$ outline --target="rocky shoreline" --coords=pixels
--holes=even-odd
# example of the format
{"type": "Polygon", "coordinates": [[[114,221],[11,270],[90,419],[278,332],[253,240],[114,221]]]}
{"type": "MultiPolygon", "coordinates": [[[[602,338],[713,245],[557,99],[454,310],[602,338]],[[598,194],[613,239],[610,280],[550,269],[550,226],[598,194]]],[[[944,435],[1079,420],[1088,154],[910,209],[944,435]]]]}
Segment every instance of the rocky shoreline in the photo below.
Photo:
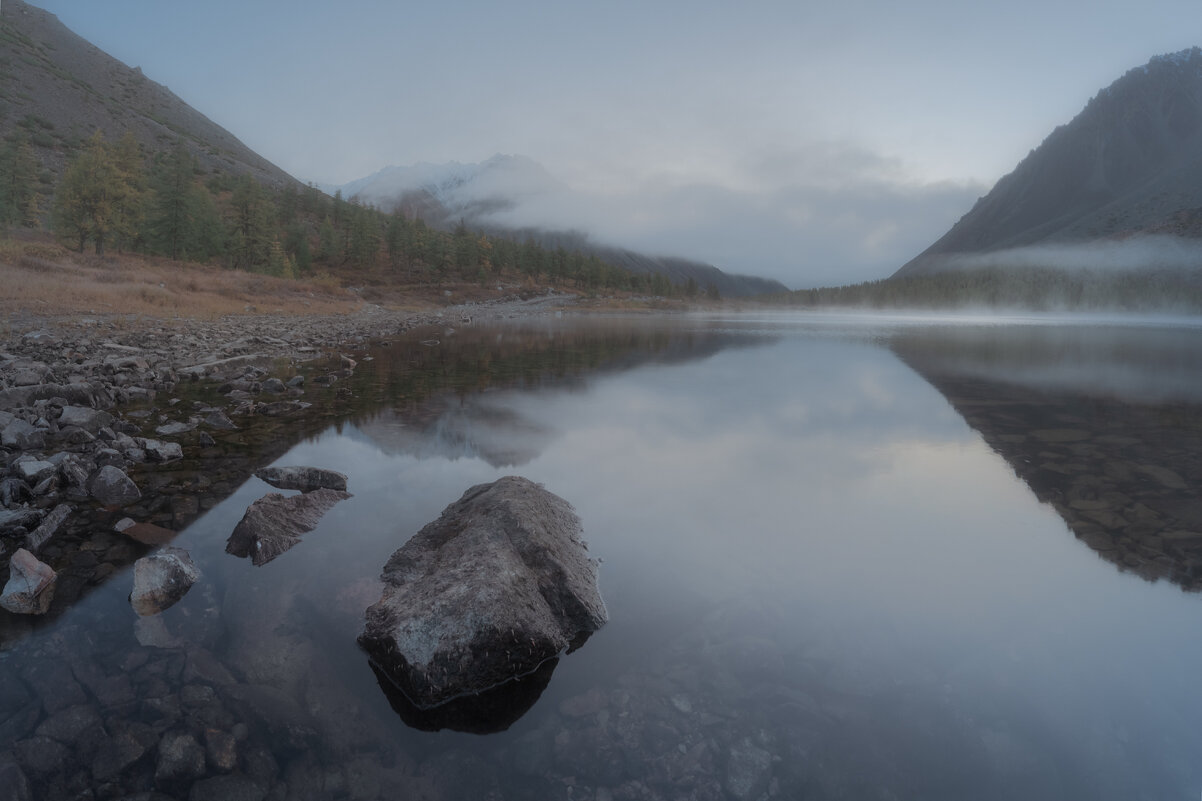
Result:
{"type": "MultiPolygon", "coordinates": [[[[33,614],[48,612],[50,600],[29,587],[32,571],[47,571],[45,551],[57,557],[51,544],[63,532],[89,527],[127,511],[138,525],[125,535],[134,540],[149,525],[164,523],[178,529],[201,511],[193,501],[150,520],[165,499],[142,496],[156,488],[155,473],[166,472],[185,456],[185,447],[203,449],[217,444],[213,436],[239,429],[246,416],[290,417],[309,407],[299,366],[313,362],[323,367],[312,383],[329,387],[355,368],[354,354],[374,340],[396,337],[421,326],[443,326],[443,330],[484,321],[542,313],[569,304],[570,296],[550,294],[527,299],[517,297],[423,313],[392,312],[370,304],[354,314],[329,317],[277,317],[252,315],[210,320],[113,317],[72,319],[30,318],[12,326],[0,349],[0,580],[8,580],[13,555],[24,552],[16,564],[30,566],[18,576],[14,569],[11,602],[0,601],[9,612],[33,614]],[[185,401],[181,396],[202,383],[219,388],[223,401],[185,401]]],[[[131,554],[118,547],[113,566],[128,562],[131,554]]],[[[82,588],[67,588],[67,596],[77,596],[82,588]]]]}

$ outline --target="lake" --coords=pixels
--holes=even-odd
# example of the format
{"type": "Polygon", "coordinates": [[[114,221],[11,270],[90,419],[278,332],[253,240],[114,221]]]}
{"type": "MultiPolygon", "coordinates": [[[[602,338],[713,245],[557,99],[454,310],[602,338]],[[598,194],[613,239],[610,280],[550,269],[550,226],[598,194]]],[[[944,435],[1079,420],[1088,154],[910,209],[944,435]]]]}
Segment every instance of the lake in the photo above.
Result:
{"type": "MultiPolygon", "coordinates": [[[[0,620],[0,780],[19,763],[32,798],[117,798],[155,790],[176,798],[525,799],[1194,799],[1202,792],[1202,414],[1202,323],[1186,320],[720,313],[663,317],[536,317],[483,327],[457,324],[355,351],[355,373],[327,388],[308,385],[309,416],[218,436],[218,445],[161,480],[159,512],[192,520],[171,543],[190,552],[203,576],[181,602],[155,617],[139,618],[128,605],[133,560],[148,551],[97,525],[96,544],[73,543],[65,579],[79,597],[44,620],[0,620]],[[513,700],[513,715],[489,734],[454,731],[394,710],[355,640],[387,557],[466,489],[505,475],[523,475],[568,500],[581,517],[611,621],[513,700]],[[273,489],[248,473],[267,464],[320,466],[346,473],[352,498],[337,504],[299,545],[260,567],[225,553],[226,540],[250,503],[273,489]]],[[[211,388],[184,402],[214,400],[211,388]]]]}

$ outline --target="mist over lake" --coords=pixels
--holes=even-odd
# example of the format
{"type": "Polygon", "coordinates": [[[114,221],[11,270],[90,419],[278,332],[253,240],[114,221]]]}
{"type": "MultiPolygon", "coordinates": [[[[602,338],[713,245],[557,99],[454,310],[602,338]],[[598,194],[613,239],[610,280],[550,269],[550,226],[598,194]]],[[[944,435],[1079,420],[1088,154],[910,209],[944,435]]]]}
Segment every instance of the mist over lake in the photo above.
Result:
{"type": "MultiPolygon", "coordinates": [[[[312,424],[258,441],[253,429],[222,440],[278,465],[315,465],[347,474],[349,492],[297,545],[261,567],[226,553],[226,540],[249,504],[272,489],[244,472],[224,495],[204,489],[207,509],[171,543],[190,552],[203,577],[180,602],[153,618],[139,618],[128,605],[132,570],[101,550],[69,571],[94,587],[45,622],[6,618],[0,646],[0,735],[44,798],[66,797],[81,785],[171,792],[163,735],[185,732],[204,751],[200,787],[261,797],[430,798],[1159,798],[1192,797],[1202,785],[1199,594],[1202,517],[1197,497],[1202,326],[1174,321],[811,314],[534,319],[426,330],[366,349],[342,387],[309,391],[312,424]],[[355,642],[387,557],[469,486],[521,474],[571,502],[582,520],[610,622],[515,695],[508,720],[491,734],[456,732],[396,707],[355,642]]],[[[205,463],[185,458],[177,472],[201,488],[205,463]]]]}

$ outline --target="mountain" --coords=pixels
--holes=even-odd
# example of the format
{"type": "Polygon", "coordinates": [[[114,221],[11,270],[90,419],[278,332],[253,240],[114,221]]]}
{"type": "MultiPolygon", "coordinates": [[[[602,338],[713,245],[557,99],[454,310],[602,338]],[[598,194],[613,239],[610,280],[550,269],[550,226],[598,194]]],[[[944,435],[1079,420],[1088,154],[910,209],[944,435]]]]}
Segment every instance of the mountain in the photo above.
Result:
{"type": "Polygon", "coordinates": [[[583,233],[512,224],[507,221],[518,215],[525,219],[538,218],[525,204],[570,196],[571,190],[535,161],[524,156],[498,154],[480,163],[419,164],[403,167],[391,166],[371,175],[340,186],[324,187],[328,192],[340,191],[343,196],[390,211],[398,209],[435,227],[451,228],[461,220],[491,236],[534,241],[544,248],[574,250],[599,257],[605,262],[638,274],[661,274],[677,285],[685,285],[691,279],[700,290],[712,286],[724,297],[741,297],[787,291],[784,285],[771,279],[726,273],[711,265],[685,259],[642,254],[624,248],[596,243],[583,233]]]}
{"type": "Polygon", "coordinates": [[[40,164],[55,178],[60,175],[75,147],[99,128],[111,142],[129,131],[148,152],[164,151],[182,139],[204,169],[215,172],[248,173],[267,185],[278,186],[297,183],[292,177],[246,147],[236,137],[192,108],[165,87],[147,78],[139,68],[126,66],[69,30],[52,14],[18,0],[2,0],[0,16],[0,136],[8,136],[20,129],[26,130],[40,164]]]}
{"type": "Polygon", "coordinates": [[[900,269],[893,277],[922,275],[957,265],[959,254],[976,254],[973,264],[990,264],[985,255],[1015,248],[1125,239],[1145,233],[1202,238],[1202,51],[1197,47],[1158,57],[1130,71],[1097,94],[1071,122],[1057,128],[986,195],[940,239],[900,269]]]}

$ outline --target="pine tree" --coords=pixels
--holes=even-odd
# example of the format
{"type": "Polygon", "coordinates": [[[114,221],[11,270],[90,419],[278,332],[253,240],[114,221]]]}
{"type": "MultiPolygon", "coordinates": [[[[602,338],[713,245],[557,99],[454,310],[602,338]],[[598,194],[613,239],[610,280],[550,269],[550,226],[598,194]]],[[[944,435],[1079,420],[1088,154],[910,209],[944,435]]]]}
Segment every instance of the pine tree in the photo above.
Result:
{"type": "Polygon", "coordinates": [[[251,176],[241,176],[236,183],[229,207],[229,236],[228,240],[230,263],[235,269],[260,270],[268,265],[273,242],[271,221],[272,215],[269,201],[260,185],[251,176]]]}
{"type": "Polygon", "coordinates": [[[76,242],[81,253],[89,241],[93,242],[97,254],[103,256],[107,242],[133,234],[134,214],[140,202],[137,173],[128,172],[134,166],[125,161],[129,153],[123,153],[121,163],[104,140],[102,131],[97,130],[65,171],[55,196],[54,227],[63,236],[76,242]]]}
{"type": "Polygon", "coordinates": [[[12,225],[36,228],[40,211],[37,175],[37,163],[27,137],[23,135],[16,135],[8,141],[0,151],[0,228],[12,225]]]}

